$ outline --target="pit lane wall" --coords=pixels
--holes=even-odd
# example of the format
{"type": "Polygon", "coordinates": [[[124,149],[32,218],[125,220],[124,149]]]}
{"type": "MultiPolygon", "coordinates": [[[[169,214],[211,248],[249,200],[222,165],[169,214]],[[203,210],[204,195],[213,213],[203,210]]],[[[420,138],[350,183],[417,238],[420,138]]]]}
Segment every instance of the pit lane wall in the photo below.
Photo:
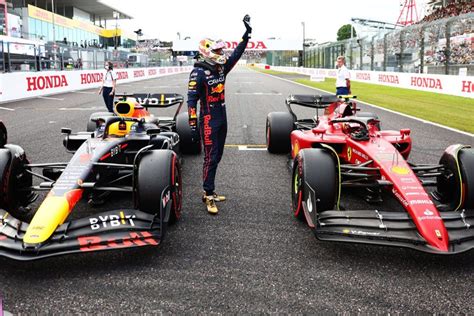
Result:
{"type": "MultiPolygon", "coordinates": [[[[363,71],[350,70],[351,77],[351,81],[363,82],[368,83],[422,91],[432,92],[470,98],[474,98],[474,76],[437,75],[410,73],[389,72],[363,71]]],[[[277,71],[288,72],[303,74],[310,76],[316,76],[334,78],[336,77],[336,69],[322,69],[295,67],[270,66],[258,63],[257,67],[264,69],[269,69],[277,71]]]]}
{"type": "MultiPolygon", "coordinates": [[[[105,70],[79,70],[77,71],[44,71],[36,73],[26,72],[8,73],[0,74],[0,103],[10,102],[12,101],[75,91],[100,87],[106,72],[105,70]]],[[[124,83],[149,79],[175,74],[184,73],[189,73],[192,69],[191,65],[183,67],[170,67],[121,69],[115,70],[118,78],[117,83],[119,88],[121,83],[124,83]]],[[[135,91],[125,91],[129,93],[135,91]]]]}

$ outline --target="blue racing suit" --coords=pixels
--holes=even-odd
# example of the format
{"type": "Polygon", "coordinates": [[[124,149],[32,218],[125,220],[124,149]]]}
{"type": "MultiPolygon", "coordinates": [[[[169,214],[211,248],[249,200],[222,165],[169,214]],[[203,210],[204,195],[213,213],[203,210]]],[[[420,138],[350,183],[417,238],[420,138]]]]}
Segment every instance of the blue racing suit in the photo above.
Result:
{"type": "Polygon", "coordinates": [[[247,45],[249,38],[246,31],[241,41],[223,65],[212,65],[203,61],[195,63],[189,79],[188,90],[188,113],[190,117],[195,117],[197,112],[197,106],[198,100],[200,101],[199,120],[199,126],[201,138],[204,148],[203,181],[203,188],[208,196],[214,193],[216,171],[223,154],[227,131],[227,122],[225,102],[225,82],[226,76],[236,64],[242,55],[247,45]]]}

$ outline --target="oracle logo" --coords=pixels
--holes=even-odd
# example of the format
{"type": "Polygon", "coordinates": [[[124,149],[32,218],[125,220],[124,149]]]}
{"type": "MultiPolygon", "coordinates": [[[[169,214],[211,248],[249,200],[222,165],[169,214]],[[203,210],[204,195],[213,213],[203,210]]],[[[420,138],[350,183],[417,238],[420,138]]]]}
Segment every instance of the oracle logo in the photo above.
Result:
{"type": "Polygon", "coordinates": [[[126,71],[121,71],[116,73],[117,75],[117,80],[126,79],[128,79],[128,72],[126,71]]]}
{"type": "Polygon", "coordinates": [[[356,73],[356,79],[362,80],[366,80],[370,81],[371,80],[370,75],[370,73],[356,73]]]}
{"type": "Polygon", "coordinates": [[[462,86],[462,92],[473,93],[474,91],[474,82],[470,81],[464,81],[463,79],[462,86]]]}
{"type": "MultiPolygon", "coordinates": [[[[246,48],[249,49],[267,49],[267,48],[263,41],[259,41],[255,42],[253,41],[249,41],[246,48]]],[[[239,42],[234,41],[230,42],[226,41],[226,48],[229,49],[234,49],[238,46],[239,42]]]]}
{"type": "Polygon", "coordinates": [[[411,77],[411,86],[426,88],[436,89],[441,90],[443,89],[442,84],[440,79],[429,78],[419,77],[411,77]]]}
{"type": "Polygon", "coordinates": [[[68,86],[68,83],[65,75],[53,75],[49,76],[26,77],[27,83],[27,87],[28,85],[27,91],[33,91],[68,86]]]}
{"type": "Polygon", "coordinates": [[[90,73],[86,74],[81,74],[81,84],[87,84],[101,82],[103,79],[103,74],[101,73],[90,73]]]}
{"type": "Polygon", "coordinates": [[[379,74],[378,77],[378,81],[381,82],[396,84],[399,84],[399,79],[397,75],[391,75],[383,74],[379,74]]]}
{"type": "Polygon", "coordinates": [[[155,69],[149,69],[148,71],[148,75],[156,75],[157,74],[157,70],[155,69]]]}

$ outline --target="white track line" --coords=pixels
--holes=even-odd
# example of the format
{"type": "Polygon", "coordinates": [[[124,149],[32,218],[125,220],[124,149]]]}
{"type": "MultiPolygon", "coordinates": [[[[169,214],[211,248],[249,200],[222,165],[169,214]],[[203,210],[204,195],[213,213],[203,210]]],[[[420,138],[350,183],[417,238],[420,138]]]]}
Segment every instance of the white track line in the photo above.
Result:
{"type": "MultiPolygon", "coordinates": [[[[472,137],[474,137],[474,134],[449,127],[436,123],[422,119],[406,114],[378,106],[376,105],[361,101],[357,98],[357,102],[382,110],[402,116],[428,124],[448,130],[465,135],[472,137]]],[[[285,81],[298,85],[315,90],[322,91],[331,94],[335,93],[324,90],[305,85],[291,80],[282,78],[272,75],[259,72],[259,73],[285,81]]],[[[257,72],[259,71],[253,70],[257,72]]]]}
{"type": "Polygon", "coordinates": [[[4,107],[0,107],[0,110],[12,111],[16,111],[13,109],[4,107]]]}
{"type": "Polygon", "coordinates": [[[50,97],[42,96],[38,96],[37,98],[49,100],[64,101],[64,98],[58,98],[50,97]]]}
{"type": "Polygon", "coordinates": [[[243,93],[237,92],[233,94],[238,95],[254,95],[271,96],[276,96],[283,95],[280,93],[271,93],[259,92],[255,92],[251,93],[253,92],[245,93],[245,92],[243,93]]]}
{"type": "Polygon", "coordinates": [[[70,108],[66,108],[62,107],[64,108],[60,108],[57,110],[66,111],[86,111],[99,109],[103,109],[103,107],[86,107],[76,108],[72,107],[70,108]]]}
{"type": "Polygon", "coordinates": [[[73,93],[84,94],[98,94],[97,92],[93,92],[81,91],[72,91],[73,93]]]}
{"type": "Polygon", "coordinates": [[[250,147],[243,145],[242,146],[238,146],[238,150],[241,151],[265,151],[268,149],[266,148],[260,148],[250,147]]]}

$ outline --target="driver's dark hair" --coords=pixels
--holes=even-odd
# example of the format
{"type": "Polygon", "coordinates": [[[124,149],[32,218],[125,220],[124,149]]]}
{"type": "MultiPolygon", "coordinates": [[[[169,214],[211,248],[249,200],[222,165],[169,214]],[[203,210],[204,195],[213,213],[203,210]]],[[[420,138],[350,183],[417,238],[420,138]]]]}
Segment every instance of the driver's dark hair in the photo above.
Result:
{"type": "Polygon", "coordinates": [[[108,70],[113,70],[113,63],[110,61],[106,61],[108,64],[108,70]]]}

